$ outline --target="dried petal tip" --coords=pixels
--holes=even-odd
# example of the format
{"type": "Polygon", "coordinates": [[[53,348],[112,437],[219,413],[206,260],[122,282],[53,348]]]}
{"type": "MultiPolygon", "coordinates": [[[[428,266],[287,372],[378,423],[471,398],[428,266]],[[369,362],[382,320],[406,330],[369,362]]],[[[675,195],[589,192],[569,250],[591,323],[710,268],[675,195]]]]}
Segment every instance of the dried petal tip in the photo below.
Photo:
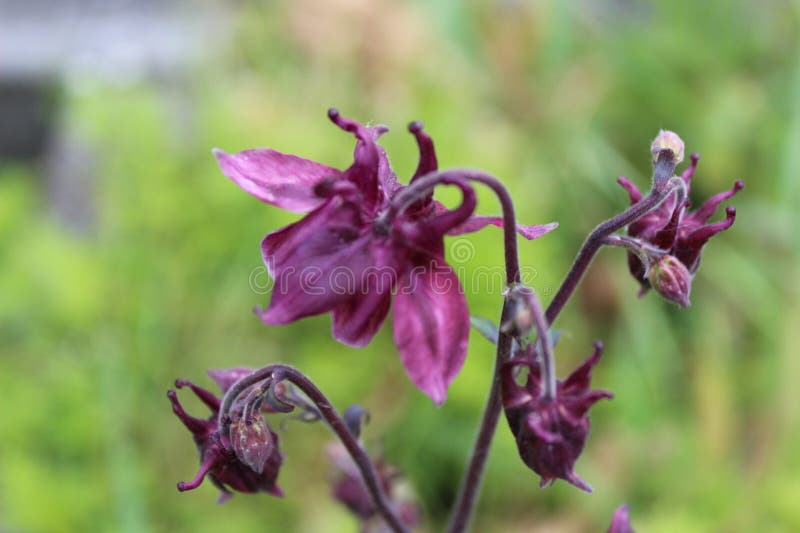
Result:
{"type": "Polygon", "coordinates": [[[669,150],[673,153],[676,165],[684,159],[684,141],[675,133],[668,130],[661,130],[651,145],[651,150],[653,155],[654,161],[658,158],[658,154],[664,150],[669,150]]]}
{"type": "Polygon", "coordinates": [[[670,255],[664,255],[651,263],[649,270],[648,278],[652,287],[662,296],[666,299],[682,307],[688,307],[690,304],[689,297],[691,286],[692,275],[683,263],[674,256],[670,255]]]}
{"type": "Polygon", "coordinates": [[[334,121],[338,118],[340,114],[337,108],[333,107],[329,108],[327,113],[329,118],[334,121]]]}
{"type": "Polygon", "coordinates": [[[608,530],[607,533],[635,533],[630,524],[629,512],[629,508],[627,504],[624,504],[617,508],[613,516],[612,521],[608,530]]]}

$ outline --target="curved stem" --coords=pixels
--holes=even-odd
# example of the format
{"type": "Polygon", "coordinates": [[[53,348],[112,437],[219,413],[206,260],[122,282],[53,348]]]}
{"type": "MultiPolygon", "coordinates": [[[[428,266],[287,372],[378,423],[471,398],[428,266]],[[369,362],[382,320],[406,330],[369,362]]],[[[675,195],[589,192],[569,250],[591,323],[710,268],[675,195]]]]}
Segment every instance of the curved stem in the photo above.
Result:
{"type": "Polygon", "coordinates": [[[496,178],[489,174],[475,169],[451,169],[444,171],[435,171],[418,178],[394,199],[388,213],[390,217],[416,201],[430,194],[434,187],[440,183],[449,184],[454,184],[464,180],[479,182],[489,187],[497,196],[501,204],[503,219],[504,242],[507,285],[520,281],[520,270],[517,250],[516,229],[516,220],[513,203],[509,193],[502,183],[496,178]]]}
{"type": "MultiPolygon", "coordinates": [[[[453,509],[447,531],[451,533],[460,533],[468,528],[472,518],[492,441],[499,419],[501,410],[500,385],[500,370],[503,364],[510,359],[513,342],[512,336],[501,331],[498,338],[495,367],[481,422],[453,509]]],[[[398,206],[408,205],[412,201],[430,193],[438,183],[452,183],[464,180],[479,182],[491,188],[500,201],[503,214],[504,246],[507,285],[520,282],[520,270],[517,247],[516,218],[512,199],[504,185],[494,177],[486,173],[470,169],[455,169],[421,176],[396,200],[398,206]]],[[[545,316],[538,298],[534,294],[531,303],[532,310],[539,337],[542,341],[545,364],[542,371],[547,375],[546,393],[555,396],[555,375],[553,361],[552,345],[545,316]]],[[[503,307],[500,324],[509,319],[510,307],[506,301],[503,307]]]]}
{"type": "Polygon", "coordinates": [[[406,528],[390,507],[388,500],[381,487],[376,470],[369,456],[349,429],[342,418],[319,388],[306,376],[291,366],[276,364],[264,367],[237,381],[224,395],[220,411],[220,430],[222,435],[227,437],[231,421],[227,414],[236,398],[249,387],[264,380],[271,379],[276,383],[286,380],[298,387],[313,403],[347,450],[360,472],[377,510],[395,533],[406,533],[406,528]]]}
{"type": "Polygon", "coordinates": [[[653,181],[653,185],[649,194],[623,212],[599,224],[589,235],[583,244],[559,289],[547,308],[545,318],[551,325],[573,293],[597,252],[603,244],[605,239],[616,231],[635,221],[660,205],[671,193],[678,191],[679,196],[685,193],[685,189],[678,186],[670,179],[674,172],[675,164],[670,152],[662,152],[655,163],[653,181]]]}

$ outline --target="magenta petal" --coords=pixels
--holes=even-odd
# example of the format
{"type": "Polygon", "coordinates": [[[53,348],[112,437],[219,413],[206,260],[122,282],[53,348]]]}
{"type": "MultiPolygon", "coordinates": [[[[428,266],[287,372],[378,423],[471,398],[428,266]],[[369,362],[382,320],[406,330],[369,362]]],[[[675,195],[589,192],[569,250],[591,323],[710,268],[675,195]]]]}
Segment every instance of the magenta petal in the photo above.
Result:
{"type": "Polygon", "coordinates": [[[333,310],[333,329],[332,334],[335,339],[344,344],[354,347],[363,347],[369,344],[385,320],[391,304],[391,293],[369,293],[355,297],[333,310]]]}
{"type": "Polygon", "coordinates": [[[358,207],[349,203],[342,203],[338,198],[331,200],[299,221],[266,236],[262,243],[262,254],[268,269],[275,282],[270,303],[266,310],[256,310],[263,322],[274,325],[286,324],[298,319],[330,311],[349,300],[357,291],[356,282],[365,268],[373,262],[370,256],[370,234],[360,235],[360,221],[358,207]]]}
{"type": "Polygon", "coordinates": [[[356,282],[354,297],[333,310],[333,319],[332,332],[335,339],[345,344],[355,347],[364,347],[371,341],[385,320],[390,308],[392,291],[396,284],[398,268],[393,259],[392,251],[380,246],[374,240],[369,243],[372,249],[368,252],[373,261],[361,271],[360,277],[356,282]]]}
{"type": "Polygon", "coordinates": [[[235,368],[221,369],[209,369],[207,373],[217,384],[223,394],[236,382],[242,378],[252,373],[255,369],[244,367],[233,367],[235,368]]]}
{"type": "Polygon", "coordinates": [[[382,255],[387,255],[391,258],[391,252],[373,244],[373,248],[369,254],[374,262],[365,268],[360,274],[360,278],[357,282],[356,293],[354,297],[333,310],[333,337],[344,344],[356,347],[366,346],[373,338],[386,318],[391,304],[391,295],[397,279],[397,267],[390,261],[383,260],[382,255]]]}
{"type": "Polygon", "coordinates": [[[466,356],[469,322],[467,303],[456,274],[446,262],[432,258],[428,265],[415,267],[399,281],[393,312],[393,334],[404,366],[413,383],[439,406],[445,400],[447,388],[460,370],[466,356]]]}
{"type": "Polygon", "coordinates": [[[617,508],[613,516],[612,521],[607,533],[634,533],[630,522],[629,509],[628,505],[626,504],[617,508]]]}
{"type": "Polygon", "coordinates": [[[223,173],[235,182],[246,192],[265,202],[293,212],[308,212],[319,206],[324,200],[313,193],[314,185],[327,178],[335,178],[340,176],[340,171],[319,163],[270,149],[257,149],[247,150],[234,154],[229,154],[219,149],[212,150],[223,173]]]}
{"type": "MultiPolygon", "coordinates": [[[[502,217],[496,217],[477,215],[473,215],[468,220],[452,229],[448,233],[448,235],[458,235],[477,231],[489,225],[492,225],[501,228],[503,227],[503,221],[502,217]]],[[[557,221],[542,225],[531,225],[529,226],[518,224],[516,228],[518,233],[527,240],[533,240],[553,230],[558,227],[557,221]]]]}

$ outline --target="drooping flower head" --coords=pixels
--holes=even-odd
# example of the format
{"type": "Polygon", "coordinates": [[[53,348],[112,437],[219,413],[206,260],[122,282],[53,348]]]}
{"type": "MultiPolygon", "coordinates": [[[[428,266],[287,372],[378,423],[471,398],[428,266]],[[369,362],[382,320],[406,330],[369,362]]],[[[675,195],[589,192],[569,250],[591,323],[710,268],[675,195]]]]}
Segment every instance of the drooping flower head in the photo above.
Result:
{"type": "MultiPolygon", "coordinates": [[[[628,234],[675,257],[693,276],[699,267],[702,249],[711,237],[720,232],[729,228],[734,222],[736,214],[735,208],[731,206],[726,208],[726,219],[717,222],[707,223],[721,203],[734,195],[745,186],[741,180],[737,180],[730,190],[721,192],[709,199],[694,211],[688,212],[689,200],[680,200],[677,192],[668,197],[658,208],[629,225],[627,230],[628,234]]],[[[648,268],[636,254],[628,253],[629,270],[633,276],[641,285],[643,295],[651,286],[651,282],[648,278],[648,268]]],[[[653,150],[662,149],[674,150],[677,162],[679,152],[682,159],[683,143],[675,133],[663,130],[653,143],[653,150]]],[[[632,206],[644,197],[635,185],[624,177],[620,177],[617,182],[628,192],[632,206]]],[[[690,166],[681,175],[688,196],[693,176],[700,156],[692,153],[690,166]]]]}
{"type": "Polygon", "coordinates": [[[630,523],[629,510],[628,505],[624,504],[617,508],[612,518],[612,521],[608,530],[607,533],[635,533],[630,523]]]}
{"type": "MultiPolygon", "coordinates": [[[[431,190],[408,204],[398,205],[399,193],[408,187],[399,183],[377,138],[388,130],[383,126],[366,127],[331,110],[328,115],[337,126],[357,137],[353,165],[342,171],[305,159],[268,149],[247,150],[233,155],[214,150],[223,173],[256,198],[291,211],[308,213],[302,220],[267,235],[261,243],[262,256],[275,285],[268,308],[255,310],[265,324],[277,325],[328,312],[332,313],[334,338],[348,345],[360,347],[370,343],[392,308],[394,339],[406,370],[414,384],[439,404],[444,400],[448,386],[462,366],[466,353],[469,322],[466,300],[456,274],[444,258],[444,236],[475,231],[489,225],[502,226],[502,218],[475,216],[476,196],[470,184],[456,178],[447,182],[461,189],[462,203],[452,211],[433,199],[431,190]]],[[[439,168],[432,140],[417,122],[409,127],[419,146],[420,160],[411,182],[439,168]]],[[[517,227],[520,233],[531,240],[553,229],[555,224],[542,226],[517,227]]]]}
{"type": "MultiPolygon", "coordinates": [[[[176,388],[189,387],[195,394],[212,412],[208,419],[196,418],[186,413],[179,401],[175,390],[168,390],[168,396],[174,413],[192,434],[200,456],[200,469],[192,481],[178,483],[178,490],[185,491],[197,488],[206,476],[222,491],[218,501],[222,502],[231,496],[231,490],[244,493],[264,492],[280,497],[284,494],[276,482],[282,461],[277,434],[268,427],[261,410],[270,410],[266,405],[262,405],[263,396],[258,396],[264,391],[254,388],[234,403],[232,410],[232,422],[229,435],[223,435],[219,426],[220,397],[186,380],[176,380],[176,388]]],[[[209,373],[221,386],[223,395],[238,378],[248,374],[250,369],[237,368],[224,371],[213,371],[209,373]]]]}
{"type": "MultiPolygon", "coordinates": [[[[372,498],[355,463],[342,445],[338,442],[330,444],[327,448],[327,455],[332,465],[331,492],[332,497],[343,505],[360,520],[362,533],[387,533],[391,531],[385,523],[375,506],[372,498]]],[[[411,495],[402,493],[400,472],[381,458],[374,463],[382,491],[387,495],[390,505],[402,523],[410,529],[419,524],[419,510],[411,495]]]]}
{"type": "Polygon", "coordinates": [[[612,397],[611,393],[600,390],[589,390],[591,373],[602,353],[602,343],[596,342],[593,354],[564,381],[558,381],[554,398],[545,397],[543,378],[533,344],[526,345],[518,356],[505,363],[501,371],[501,386],[503,407],[511,430],[515,437],[520,455],[525,464],[541,477],[540,486],[545,487],[560,478],[589,493],[591,488],[574,470],[574,464],[584,448],[590,426],[587,410],[599,400],[612,397]],[[526,368],[528,372],[524,385],[518,384],[516,370],[526,368]]]}

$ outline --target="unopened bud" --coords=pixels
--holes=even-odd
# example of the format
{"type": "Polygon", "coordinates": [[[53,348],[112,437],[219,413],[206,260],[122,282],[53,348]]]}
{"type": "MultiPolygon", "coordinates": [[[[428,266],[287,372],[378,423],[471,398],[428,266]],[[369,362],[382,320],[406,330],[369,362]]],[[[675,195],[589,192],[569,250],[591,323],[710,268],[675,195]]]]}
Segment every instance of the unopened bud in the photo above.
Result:
{"type": "Polygon", "coordinates": [[[651,150],[653,155],[654,161],[657,160],[659,153],[664,150],[670,150],[673,154],[676,165],[684,159],[684,143],[680,136],[674,132],[667,130],[661,130],[654,140],[651,146],[651,150]]]}
{"type": "Polygon", "coordinates": [[[618,507],[613,516],[612,521],[607,533],[634,533],[630,523],[629,510],[628,505],[623,505],[618,507]]]}
{"type": "Polygon", "coordinates": [[[683,263],[672,255],[664,255],[653,261],[649,266],[648,278],[652,287],[664,298],[682,307],[688,307],[690,304],[689,297],[691,286],[692,275],[683,263]]]}
{"type": "Polygon", "coordinates": [[[258,474],[262,473],[266,464],[274,449],[275,442],[271,432],[263,416],[257,415],[248,420],[241,420],[231,426],[231,444],[238,459],[258,474]]]}
{"type": "Polygon", "coordinates": [[[515,283],[507,289],[505,296],[507,308],[507,318],[501,325],[500,330],[515,337],[521,337],[526,335],[535,327],[534,310],[536,303],[534,299],[533,289],[524,285],[519,283],[515,283]]]}

